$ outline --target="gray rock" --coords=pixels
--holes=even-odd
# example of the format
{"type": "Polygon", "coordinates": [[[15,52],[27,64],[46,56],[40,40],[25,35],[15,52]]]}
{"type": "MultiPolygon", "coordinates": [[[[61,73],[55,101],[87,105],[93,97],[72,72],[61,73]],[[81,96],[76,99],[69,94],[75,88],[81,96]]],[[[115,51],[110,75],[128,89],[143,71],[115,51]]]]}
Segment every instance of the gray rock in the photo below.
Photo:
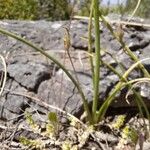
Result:
{"type": "MultiPolygon", "coordinates": [[[[41,101],[65,110],[73,114],[80,115],[83,110],[81,97],[74,85],[66,75],[63,75],[62,70],[49,60],[42,56],[31,48],[14,39],[1,34],[0,37],[0,52],[7,57],[7,69],[8,73],[7,82],[5,88],[14,92],[18,92],[27,94],[31,93],[36,97],[38,97],[41,101]]],[[[52,55],[65,65],[70,73],[75,77],[75,74],[69,59],[65,54],[63,43],[63,34],[64,34],[62,26],[67,26],[67,21],[52,22],[42,21],[11,21],[5,20],[0,22],[0,27],[17,34],[31,41],[44,50],[52,55]]],[[[88,42],[80,37],[88,37],[87,22],[83,21],[74,20],[71,25],[70,32],[72,40],[71,55],[77,73],[78,79],[88,100],[89,104],[92,102],[93,89],[88,56],[85,52],[88,48],[88,42]]],[[[101,24],[101,35],[102,59],[122,74],[134,63],[122,49],[120,44],[113,38],[108,30],[101,24]],[[117,62],[121,63],[119,66],[117,62]]],[[[6,90],[1,97],[0,106],[1,114],[1,118],[10,119],[15,116],[17,116],[24,112],[29,107],[34,107],[42,112],[43,109],[40,110],[40,106],[35,105],[32,101],[32,99],[21,95],[20,96],[12,94],[6,90]]],[[[126,27],[124,39],[134,53],[136,55],[141,59],[149,57],[150,39],[149,35],[150,31],[149,29],[140,29],[133,26],[131,27],[126,27]]],[[[102,66],[100,76],[101,81],[100,86],[100,100],[103,102],[113,89],[115,84],[118,82],[118,77],[105,66],[102,66]]],[[[135,106],[134,97],[131,92],[131,96],[134,102],[128,105],[124,99],[127,92],[127,88],[121,90],[116,96],[116,102],[111,106],[120,107],[126,107],[135,106]]],[[[142,84],[139,88],[141,95],[148,103],[150,99],[150,90],[146,84],[142,84]]],[[[144,76],[143,75],[140,70],[136,68],[130,75],[129,80],[144,76]]],[[[150,60],[144,62],[144,64],[150,73],[150,60]]],[[[113,27],[116,28],[115,24],[113,27]]]]}

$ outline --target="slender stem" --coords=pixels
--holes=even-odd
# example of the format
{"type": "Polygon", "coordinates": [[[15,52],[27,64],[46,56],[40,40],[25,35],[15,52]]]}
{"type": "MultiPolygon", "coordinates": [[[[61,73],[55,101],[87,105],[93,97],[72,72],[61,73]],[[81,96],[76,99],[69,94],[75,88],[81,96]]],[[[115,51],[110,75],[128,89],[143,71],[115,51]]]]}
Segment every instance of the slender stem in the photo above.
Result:
{"type": "Polygon", "coordinates": [[[30,42],[10,32],[6,31],[5,30],[0,28],[0,33],[4,34],[5,35],[9,36],[22,42],[31,47],[45,56],[57,64],[66,74],[77,88],[81,96],[83,102],[84,108],[87,113],[87,116],[90,123],[92,123],[92,121],[91,112],[90,112],[87,99],[86,99],[84,94],[82,90],[78,84],[78,83],[74,78],[62,64],[57,60],[49,54],[40,48],[39,48],[30,42]]]}
{"type": "MultiPolygon", "coordinates": [[[[92,1],[90,11],[90,13],[88,25],[88,51],[91,55],[93,51],[92,50],[92,43],[93,45],[92,38],[92,30],[91,32],[92,28],[92,23],[93,9],[94,1],[92,1]]],[[[92,75],[93,85],[93,91],[94,89],[94,70],[93,57],[91,56],[89,56],[89,60],[90,62],[92,75]]]]}
{"type": "Polygon", "coordinates": [[[92,113],[94,119],[96,117],[96,113],[98,105],[99,93],[99,87],[100,71],[100,33],[99,18],[99,0],[94,0],[94,16],[95,32],[95,61],[94,76],[94,96],[93,100],[92,113]]]}

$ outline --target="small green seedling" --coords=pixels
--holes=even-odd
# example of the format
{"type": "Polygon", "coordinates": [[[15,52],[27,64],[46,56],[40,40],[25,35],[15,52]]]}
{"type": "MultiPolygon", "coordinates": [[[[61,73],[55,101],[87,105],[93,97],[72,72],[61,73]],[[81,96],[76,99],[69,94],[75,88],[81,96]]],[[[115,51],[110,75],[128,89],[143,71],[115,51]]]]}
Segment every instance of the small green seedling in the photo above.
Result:
{"type": "Polygon", "coordinates": [[[58,132],[59,126],[59,122],[57,116],[58,115],[54,112],[49,112],[48,115],[48,123],[46,125],[46,130],[45,134],[51,137],[54,137],[58,132]]]}
{"type": "Polygon", "coordinates": [[[27,112],[25,112],[25,115],[26,121],[32,130],[36,133],[40,133],[40,129],[39,126],[34,120],[31,113],[27,112]]]}

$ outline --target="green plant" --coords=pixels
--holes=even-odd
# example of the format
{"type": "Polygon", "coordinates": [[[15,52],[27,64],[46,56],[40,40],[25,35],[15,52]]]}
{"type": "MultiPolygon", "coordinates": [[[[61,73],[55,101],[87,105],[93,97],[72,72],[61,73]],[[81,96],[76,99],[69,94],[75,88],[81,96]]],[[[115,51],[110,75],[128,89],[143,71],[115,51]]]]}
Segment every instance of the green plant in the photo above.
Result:
{"type": "MultiPolygon", "coordinates": [[[[91,5],[91,0],[83,0],[85,1],[80,1],[78,5],[79,6],[79,10],[78,10],[77,14],[81,16],[89,16],[91,11],[90,7],[91,5]]],[[[108,15],[109,11],[110,11],[110,7],[108,6],[100,6],[100,7],[102,11],[103,15],[108,15]]],[[[101,3],[101,0],[98,2],[101,3]]]]}
{"type": "Polygon", "coordinates": [[[46,130],[45,134],[50,137],[52,137],[56,136],[59,128],[59,122],[57,116],[57,114],[53,112],[49,112],[48,115],[48,121],[46,125],[46,130]]]}
{"type": "Polygon", "coordinates": [[[129,126],[125,126],[122,131],[122,138],[127,140],[131,140],[131,143],[132,141],[135,145],[137,143],[138,137],[137,131],[133,128],[132,128],[129,126]]]}
{"type": "Polygon", "coordinates": [[[0,19],[28,19],[32,20],[30,19],[35,19],[37,18],[38,4],[36,0],[0,0],[0,19]]]}
{"type": "MultiPolygon", "coordinates": [[[[99,116],[100,118],[98,119],[102,118],[106,111],[108,107],[111,103],[113,100],[115,95],[118,91],[119,90],[124,86],[123,83],[124,82],[128,82],[127,79],[127,78],[129,74],[134,68],[135,67],[134,65],[126,71],[120,80],[120,81],[116,86],[115,88],[110,95],[105,101],[104,103],[99,110],[99,116]]],[[[138,64],[139,67],[143,72],[146,77],[150,78],[150,76],[146,69],[144,67],[138,59],[131,51],[128,47],[123,41],[123,39],[118,36],[118,34],[114,32],[111,26],[107,20],[106,22],[106,20],[100,13],[100,16],[103,21],[112,34],[118,41],[122,46],[124,50],[130,57],[130,58],[136,62],[140,62],[138,64]]],[[[137,92],[133,90],[134,93],[136,97],[135,101],[136,100],[138,106],[141,113],[142,115],[141,107],[143,106],[146,112],[148,119],[149,117],[149,113],[146,106],[145,105],[140,96],[137,92]]],[[[131,86],[131,84],[128,85],[131,86]]]]}
{"type": "Polygon", "coordinates": [[[25,112],[25,115],[26,121],[29,125],[32,130],[38,133],[39,132],[40,132],[39,126],[37,124],[32,117],[32,114],[28,112],[25,112]]]}
{"type": "Polygon", "coordinates": [[[121,115],[119,116],[118,116],[114,123],[110,126],[113,126],[111,127],[117,130],[121,128],[119,127],[122,127],[123,126],[125,121],[126,115],[121,115]]]}
{"type": "MultiPolygon", "coordinates": [[[[149,8],[150,10],[150,1],[148,0],[138,0],[140,1],[140,5],[136,13],[134,14],[141,17],[148,18],[150,17],[149,8]]],[[[127,0],[125,6],[127,9],[125,9],[129,12],[130,12],[136,7],[137,3],[137,1],[129,0],[127,0]]]]}
{"type": "Polygon", "coordinates": [[[92,110],[93,122],[97,122],[96,119],[96,113],[98,105],[99,95],[99,87],[100,71],[100,64],[101,60],[100,53],[100,32],[99,27],[100,29],[99,24],[99,4],[98,0],[94,0],[93,3],[94,3],[93,6],[94,15],[95,31],[95,54],[94,58],[95,56],[95,60],[94,64],[95,62],[94,73],[93,71],[94,75],[94,85],[93,83],[94,93],[93,103],[92,110]]]}
{"type": "Polygon", "coordinates": [[[137,143],[139,137],[138,133],[135,129],[128,125],[127,125],[122,129],[121,134],[121,138],[119,139],[119,143],[118,143],[116,148],[119,149],[127,149],[125,147],[127,146],[128,148],[128,146],[133,148],[134,149],[137,143]]]}
{"type": "MultiPolygon", "coordinates": [[[[101,58],[99,52],[100,52],[99,33],[96,29],[95,31],[96,35],[95,36],[95,42],[96,56],[93,57],[96,57],[95,62],[95,68],[98,70],[92,70],[94,82],[93,80],[93,86],[95,94],[94,97],[93,103],[93,107],[92,111],[93,113],[92,115],[94,119],[93,121],[96,122],[98,122],[103,119],[104,115],[105,115],[106,111],[114,99],[115,96],[120,89],[124,86],[123,83],[124,82],[128,82],[127,78],[130,72],[130,71],[125,72],[123,76],[121,77],[120,73],[115,71],[114,72],[119,76],[120,80],[120,81],[116,86],[112,92],[111,91],[110,95],[105,101],[99,109],[97,112],[97,108],[96,108],[98,104],[97,101],[98,101],[98,97],[96,97],[97,92],[97,85],[99,85],[99,73],[98,71],[100,66],[100,62],[99,64],[98,61],[101,62],[101,58]],[[97,40],[98,38],[98,42],[97,40]],[[98,49],[98,53],[97,51],[98,49]]],[[[123,41],[123,37],[122,30],[118,31],[118,34],[114,32],[111,26],[107,20],[106,22],[106,20],[101,13],[99,10],[98,15],[105,24],[112,34],[118,41],[122,46],[124,50],[131,58],[133,60],[136,62],[140,61],[138,59],[131,51],[128,47],[123,41]]],[[[145,105],[140,96],[137,92],[133,90],[134,93],[136,97],[136,101],[139,108],[141,114],[143,115],[141,108],[142,107],[144,107],[145,110],[148,118],[149,118],[149,113],[145,105]]],[[[146,77],[150,77],[149,73],[147,71],[141,63],[139,63],[139,68],[141,68],[146,77]]],[[[95,24],[95,28],[99,29],[99,22],[96,21],[100,19],[95,17],[97,13],[94,14],[95,19],[94,19],[96,24],[95,24]],[[96,25],[97,24],[97,27],[96,25]]],[[[90,38],[91,34],[90,34],[89,35],[89,53],[91,53],[91,42],[90,38]]],[[[90,56],[91,61],[91,65],[92,67],[94,66],[92,63],[93,61],[91,57],[90,56]]],[[[95,11],[93,12],[96,12],[96,8],[97,9],[95,5],[93,5],[95,11]]],[[[91,20],[92,15],[90,15],[90,22],[91,22],[92,18],[91,20]]],[[[129,84],[128,84],[129,88],[133,85],[129,84]]],[[[91,26],[89,26],[89,30],[92,30],[91,29],[91,26]]],[[[113,69],[114,71],[113,67],[109,68],[112,70],[113,69]]],[[[132,71],[131,67],[129,70],[131,69],[132,71]]],[[[92,23],[88,23],[90,24],[92,23]]],[[[91,32],[89,31],[89,33],[91,32]]]]}
{"type": "MultiPolygon", "coordinates": [[[[47,119],[43,121],[35,121],[33,118],[32,114],[28,112],[25,112],[25,120],[28,125],[27,128],[21,127],[22,128],[20,129],[26,130],[30,133],[32,133],[36,135],[37,136],[31,137],[26,136],[28,137],[21,136],[19,137],[19,141],[24,148],[29,149],[36,149],[43,150],[45,147],[45,149],[52,145],[58,147],[59,147],[64,150],[76,150],[82,148],[87,142],[90,136],[94,131],[94,127],[92,126],[84,126],[86,125],[82,123],[73,116],[65,119],[69,119],[70,123],[66,125],[67,124],[58,123],[61,121],[60,120],[55,112],[49,112],[47,116],[47,119]],[[72,137],[73,139],[75,135],[78,138],[73,140],[72,141],[72,137]],[[62,135],[65,137],[61,139],[62,135]],[[62,128],[63,129],[63,135],[62,133],[62,128]],[[77,139],[78,141],[78,142],[76,141],[77,139]]],[[[20,127],[18,128],[19,130],[20,128],[20,127]]]]}
{"type": "Polygon", "coordinates": [[[72,11],[73,7],[72,9],[72,5],[69,0],[38,0],[39,4],[38,14],[38,18],[42,18],[42,19],[44,18],[50,20],[66,20],[70,18],[72,11]]]}
{"type": "MultiPolygon", "coordinates": [[[[49,137],[51,139],[55,139],[56,136],[59,128],[59,122],[57,116],[57,114],[53,112],[49,112],[48,114],[47,121],[45,124],[45,129],[44,131],[40,130],[42,129],[42,126],[40,125],[38,125],[37,121],[34,120],[32,114],[28,112],[25,112],[25,119],[28,125],[29,125],[29,130],[30,128],[33,133],[37,133],[43,137],[49,137]]],[[[27,138],[23,136],[22,135],[19,139],[20,143],[28,148],[32,149],[36,148],[37,149],[41,149],[45,148],[46,144],[42,138],[32,139],[27,138]]]]}
{"type": "Polygon", "coordinates": [[[88,48],[89,46],[90,61],[93,80],[93,99],[92,110],[90,110],[87,99],[83,92],[79,82],[78,82],[77,78],[74,78],[72,74],[57,60],[49,54],[28,41],[14,34],[9,32],[2,29],[0,29],[0,32],[4,34],[14,38],[26,44],[34,49],[47,57],[57,64],[67,75],[76,87],[78,90],[81,96],[83,102],[85,113],[86,111],[88,121],[91,125],[97,123],[103,119],[108,108],[110,106],[114,99],[116,95],[120,90],[126,86],[129,88],[132,88],[133,93],[134,93],[136,102],[143,118],[144,114],[143,116],[142,106],[143,107],[145,111],[148,118],[149,118],[149,112],[145,104],[140,96],[132,87],[132,84],[136,82],[138,80],[130,81],[128,79],[129,73],[136,67],[138,66],[139,70],[140,68],[144,74],[144,78],[145,76],[148,80],[150,76],[148,72],[144,67],[137,57],[129,48],[123,40],[123,32],[121,28],[117,31],[119,32],[114,32],[111,26],[108,21],[104,17],[99,9],[99,1],[97,0],[92,0],[91,7],[90,17],[89,22],[89,43],[88,48]],[[104,63],[116,74],[117,74],[120,79],[119,81],[99,108],[98,109],[99,103],[99,98],[100,72],[100,68],[102,63],[103,63],[101,59],[101,52],[100,41],[99,18],[101,18],[101,20],[106,26],[110,31],[111,33],[121,45],[125,53],[127,53],[131,59],[136,63],[132,66],[126,71],[125,71],[122,76],[121,73],[116,71],[113,67],[108,64],[104,63]],[[91,30],[92,28],[92,18],[94,16],[95,39],[95,52],[93,55],[92,50],[91,30]]]}
{"type": "Polygon", "coordinates": [[[22,19],[22,20],[26,19],[31,20],[43,19],[56,20],[64,20],[69,19],[70,15],[72,11],[72,6],[68,0],[29,0],[0,0],[0,19],[13,19],[17,20],[22,19]]]}

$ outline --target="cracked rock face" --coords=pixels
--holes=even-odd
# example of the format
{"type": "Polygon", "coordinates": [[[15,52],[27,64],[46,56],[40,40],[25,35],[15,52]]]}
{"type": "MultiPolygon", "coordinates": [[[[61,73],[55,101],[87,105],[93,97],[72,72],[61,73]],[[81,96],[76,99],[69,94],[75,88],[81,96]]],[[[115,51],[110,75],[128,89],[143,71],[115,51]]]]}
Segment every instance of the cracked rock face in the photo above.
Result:
{"type": "MultiPolygon", "coordinates": [[[[39,103],[46,103],[67,111],[78,116],[82,113],[83,110],[81,97],[73,84],[70,80],[62,71],[59,67],[45,57],[28,46],[14,39],[1,34],[0,35],[0,53],[6,58],[7,66],[7,80],[4,91],[1,97],[0,104],[0,117],[7,120],[14,118],[16,118],[23,113],[26,109],[30,108],[38,109],[39,112],[46,113],[45,109],[39,103]],[[36,98],[41,101],[36,104],[36,98]]],[[[65,53],[63,42],[63,26],[67,26],[68,22],[59,21],[61,22],[31,21],[0,21],[0,27],[17,34],[26,39],[34,43],[53,56],[66,66],[70,73],[76,77],[68,57],[65,53]]],[[[87,25],[88,25],[86,21],[79,21],[76,20],[72,21],[70,33],[72,40],[72,45],[70,50],[70,54],[76,70],[76,74],[86,96],[88,99],[90,105],[92,101],[92,78],[87,51],[88,47],[88,42],[81,37],[88,37],[87,25]]],[[[101,37],[102,59],[122,74],[134,63],[123,50],[122,48],[103,25],[101,25],[101,37]],[[117,64],[116,60],[117,60],[120,65],[117,64]],[[123,67],[119,68],[121,64],[123,67]]],[[[129,47],[138,58],[142,59],[150,57],[150,29],[142,27],[144,29],[138,28],[135,26],[126,26],[124,30],[124,40],[129,46],[129,47]]],[[[102,65],[100,76],[101,81],[100,86],[100,100],[103,102],[120,78],[112,72],[106,66],[102,65]]],[[[130,91],[129,97],[130,105],[128,105],[125,99],[128,89],[126,88],[120,91],[116,96],[112,107],[128,107],[135,106],[134,99],[134,95],[130,91]]],[[[150,97],[150,83],[141,83],[136,88],[139,92],[149,107],[150,97]]],[[[143,73],[137,68],[129,76],[129,80],[136,78],[143,77],[143,73]]],[[[150,59],[142,62],[150,73],[150,59]]],[[[49,111],[53,111],[52,107],[49,111]]],[[[114,29],[117,27],[113,25],[114,29]]],[[[93,39],[94,41],[94,34],[93,39]]]]}

